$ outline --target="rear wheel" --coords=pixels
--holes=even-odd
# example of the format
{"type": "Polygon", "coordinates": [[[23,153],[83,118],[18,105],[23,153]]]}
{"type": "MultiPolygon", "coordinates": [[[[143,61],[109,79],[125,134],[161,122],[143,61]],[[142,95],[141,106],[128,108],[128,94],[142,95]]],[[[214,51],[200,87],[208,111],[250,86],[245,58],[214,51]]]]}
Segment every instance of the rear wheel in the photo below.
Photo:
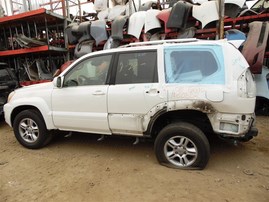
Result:
{"type": "Polygon", "coordinates": [[[169,167],[182,169],[191,168],[203,169],[206,165],[209,159],[210,153],[210,148],[208,140],[204,134],[200,129],[193,125],[188,123],[182,122],[171,124],[162,129],[156,139],[154,147],[156,156],[159,162],[169,167]]]}
{"type": "Polygon", "coordinates": [[[47,129],[43,119],[39,111],[35,110],[26,110],[21,112],[16,116],[16,117],[14,121],[13,127],[16,139],[24,146],[31,149],[37,149],[42,147],[46,144],[51,140],[51,135],[47,129]]]}

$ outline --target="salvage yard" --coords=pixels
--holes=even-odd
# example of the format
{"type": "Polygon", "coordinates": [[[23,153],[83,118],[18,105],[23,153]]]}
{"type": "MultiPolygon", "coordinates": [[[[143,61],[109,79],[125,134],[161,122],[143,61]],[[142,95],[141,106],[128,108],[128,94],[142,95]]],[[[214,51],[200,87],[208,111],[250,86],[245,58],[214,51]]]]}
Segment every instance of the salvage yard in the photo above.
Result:
{"type": "Polygon", "coordinates": [[[236,147],[233,143],[215,138],[211,139],[211,156],[207,167],[203,170],[176,170],[159,165],[154,154],[152,142],[141,142],[137,145],[133,145],[134,138],[108,137],[100,142],[96,140],[100,137],[80,134],[55,139],[45,148],[38,150],[30,150],[23,147],[16,141],[12,129],[7,126],[4,121],[0,121],[0,201],[78,201],[162,201],[250,201],[265,202],[269,200],[269,118],[260,116],[256,118],[259,131],[259,136],[246,143],[239,143],[236,147]]]}

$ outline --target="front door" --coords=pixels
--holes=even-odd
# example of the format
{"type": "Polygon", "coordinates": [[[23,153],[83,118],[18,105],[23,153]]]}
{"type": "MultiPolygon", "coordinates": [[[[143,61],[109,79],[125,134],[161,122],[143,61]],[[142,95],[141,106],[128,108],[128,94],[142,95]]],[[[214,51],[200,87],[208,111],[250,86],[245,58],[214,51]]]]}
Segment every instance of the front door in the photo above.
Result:
{"type": "Polygon", "coordinates": [[[110,55],[104,55],[88,58],[74,65],[64,76],[62,88],[54,88],[52,95],[52,99],[53,119],[55,126],[63,130],[67,130],[86,132],[110,134],[110,130],[108,125],[107,116],[108,112],[107,107],[107,91],[108,93],[107,76],[112,56],[110,55]]]}

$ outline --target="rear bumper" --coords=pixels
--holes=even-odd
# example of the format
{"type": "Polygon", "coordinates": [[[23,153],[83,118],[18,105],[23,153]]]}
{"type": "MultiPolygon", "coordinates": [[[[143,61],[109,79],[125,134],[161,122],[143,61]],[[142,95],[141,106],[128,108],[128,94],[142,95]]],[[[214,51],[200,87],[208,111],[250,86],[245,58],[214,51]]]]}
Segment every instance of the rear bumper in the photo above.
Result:
{"type": "Polygon", "coordinates": [[[256,128],[254,119],[253,118],[250,124],[249,130],[245,133],[242,135],[238,136],[233,134],[233,135],[224,134],[220,134],[221,137],[227,139],[232,139],[237,141],[246,142],[250,140],[254,137],[258,135],[258,129],[256,128]]]}
{"type": "Polygon", "coordinates": [[[254,113],[250,114],[230,114],[218,113],[211,119],[209,120],[211,121],[213,128],[214,132],[225,138],[225,137],[230,138],[242,138],[246,136],[255,136],[258,134],[258,130],[255,126],[255,120],[256,118],[254,113]]]}
{"type": "Polygon", "coordinates": [[[248,132],[249,133],[246,133],[244,137],[238,138],[238,140],[244,142],[248,141],[254,137],[258,135],[258,129],[256,127],[252,127],[248,132]]]}
{"type": "Polygon", "coordinates": [[[250,140],[254,137],[258,135],[258,129],[256,127],[252,127],[244,136],[238,137],[225,136],[221,136],[222,138],[236,140],[234,141],[246,142],[250,140]]]}
{"type": "Polygon", "coordinates": [[[245,136],[246,137],[253,137],[258,135],[258,129],[256,127],[252,127],[245,136]]]}

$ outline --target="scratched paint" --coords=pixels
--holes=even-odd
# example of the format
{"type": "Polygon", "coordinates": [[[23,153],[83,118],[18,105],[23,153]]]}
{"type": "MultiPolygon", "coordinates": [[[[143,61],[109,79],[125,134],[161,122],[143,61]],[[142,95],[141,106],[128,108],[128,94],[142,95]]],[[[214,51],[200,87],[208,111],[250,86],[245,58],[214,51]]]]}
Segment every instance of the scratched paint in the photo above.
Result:
{"type": "Polygon", "coordinates": [[[178,99],[197,99],[205,96],[205,91],[207,90],[203,87],[199,87],[195,86],[196,87],[187,86],[189,87],[185,86],[187,87],[176,87],[172,89],[175,89],[171,92],[171,96],[169,96],[171,100],[178,99]]]}

